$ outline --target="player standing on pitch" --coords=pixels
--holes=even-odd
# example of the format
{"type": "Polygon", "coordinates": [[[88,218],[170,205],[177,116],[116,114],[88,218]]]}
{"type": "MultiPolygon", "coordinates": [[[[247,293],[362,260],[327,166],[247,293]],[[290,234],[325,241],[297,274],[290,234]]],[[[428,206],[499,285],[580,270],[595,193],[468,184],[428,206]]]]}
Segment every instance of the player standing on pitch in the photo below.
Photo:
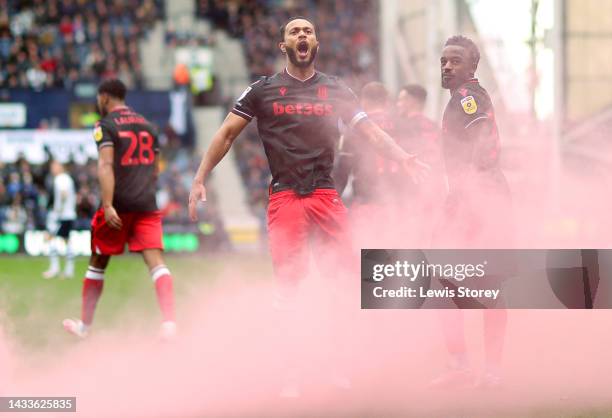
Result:
{"type": "Polygon", "coordinates": [[[140,252],[149,269],[156,291],[163,318],[160,334],[162,338],[171,338],[176,331],[173,296],[173,279],[162,258],[162,218],[155,201],[159,148],[155,130],[145,118],[125,105],[126,87],[120,80],[110,79],[101,83],[98,89],[97,103],[102,119],[95,125],[94,136],[99,152],[98,171],[101,194],[101,206],[92,220],[91,235],[91,256],[82,291],[82,314],[79,320],[67,319],[62,323],[67,331],[81,337],[85,337],[92,322],[96,305],[103,289],[104,273],[111,256],[123,253],[126,242],[131,252],[140,252]]]}
{"type": "MultiPolygon", "coordinates": [[[[453,36],[446,41],[440,61],[442,87],[450,90],[451,98],[443,114],[442,143],[449,189],[442,222],[438,226],[434,238],[434,246],[441,248],[503,248],[512,243],[512,216],[510,190],[500,166],[500,142],[493,108],[489,95],[474,76],[480,59],[479,50],[472,40],[462,36],[453,36]]],[[[467,356],[463,324],[463,314],[460,310],[448,309],[441,313],[447,347],[452,357],[449,370],[432,383],[439,385],[464,383],[472,379],[467,356]]],[[[485,372],[479,383],[484,386],[499,385],[502,354],[507,319],[505,309],[484,309],[485,372]]],[[[455,302],[460,309],[466,303],[483,307],[473,300],[457,299],[455,302]]],[[[489,286],[498,278],[486,277],[489,286]]],[[[453,280],[445,280],[444,285],[453,286],[453,280]]]]}
{"type": "MultiPolygon", "coordinates": [[[[370,142],[362,138],[351,130],[345,133],[341,142],[335,168],[333,173],[337,191],[342,195],[352,174],[352,185],[353,191],[352,202],[353,206],[374,204],[382,205],[390,198],[389,193],[388,180],[385,176],[389,170],[389,162],[376,153],[370,142]]],[[[388,92],[381,82],[370,82],[362,88],[360,96],[360,106],[367,114],[370,119],[386,132],[392,134],[394,133],[392,121],[389,115],[389,103],[388,92]]]]}
{"type": "MultiPolygon", "coordinates": [[[[395,237],[397,226],[394,216],[398,208],[398,195],[395,182],[396,177],[401,177],[402,184],[406,183],[405,174],[396,162],[387,160],[377,153],[375,148],[359,131],[349,130],[342,137],[333,173],[334,181],[339,194],[342,195],[351,178],[352,194],[350,200],[349,212],[355,248],[392,248],[396,243],[389,238],[395,237]]],[[[386,132],[395,137],[394,125],[390,113],[388,92],[381,82],[370,82],[363,86],[360,95],[360,105],[371,120],[386,132]]]]}
{"type": "Polygon", "coordinates": [[[70,240],[70,235],[76,216],[76,194],[74,182],[72,178],[65,170],[64,166],[58,160],[52,160],[50,164],[50,171],[53,178],[53,209],[48,213],[47,228],[49,233],[50,255],[49,253],[50,263],[49,269],[42,274],[45,279],[50,279],[60,274],[59,246],[62,241],[66,249],[64,270],[62,274],[63,278],[72,278],[74,275],[74,256],[70,240]]]}
{"type": "Polygon", "coordinates": [[[269,244],[276,277],[280,285],[280,295],[284,297],[293,293],[300,281],[308,272],[309,240],[313,234],[321,250],[314,257],[325,275],[337,276],[338,264],[350,260],[350,241],[347,229],[346,209],[336,191],[331,175],[334,159],[335,145],[339,137],[338,122],[339,118],[350,128],[356,128],[383,153],[400,163],[416,179],[422,176],[426,166],[404,151],[360,109],[356,96],[339,78],[315,71],[315,58],[319,47],[315,27],[309,20],[296,16],[281,27],[279,48],[286,57],[286,69],[270,77],[263,77],[245,90],[214,136],[194,178],[189,200],[190,217],[197,220],[196,205],[206,197],[205,183],[210,173],[229,150],[236,137],[253,118],[257,118],[257,125],[268,159],[272,175],[268,212],[269,244]]]}
{"type": "Polygon", "coordinates": [[[408,244],[412,247],[418,248],[430,242],[434,226],[440,212],[440,194],[444,195],[446,189],[444,179],[440,139],[440,131],[436,123],[425,115],[425,109],[427,98],[427,90],[419,84],[410,84],[401,88],[397,96],[396,109],[395,128],[397,133],[394,137],[400,146],[409,153],[414,153],[432,168],[428,180],[418,185],[402,183],[396,184],[396,188],[402,191],[401,195],[403,199],[402,210],[401,214],[402,218],[401,235],[410,239],[407,243],[404,238],[404,247],[408,244]]]}

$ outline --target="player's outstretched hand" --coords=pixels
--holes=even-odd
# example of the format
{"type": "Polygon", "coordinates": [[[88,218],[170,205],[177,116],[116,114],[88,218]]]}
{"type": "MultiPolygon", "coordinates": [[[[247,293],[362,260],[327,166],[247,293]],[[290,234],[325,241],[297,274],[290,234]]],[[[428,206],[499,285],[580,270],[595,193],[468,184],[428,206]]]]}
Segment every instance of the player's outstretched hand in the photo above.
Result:
{"type": "Polygon", "coordinates": [[[188,205],[189,207],[189,214],[192,221],[197,221],[198,218],[197,213],[197,204],[199,201],[206,202],[206,191],[205,186],[201,183],[194,181],[190,192],[188,205]]]}
{"type": "Polygon", "coordinates": [[[412,156],[412,157],[406,159],[403,164],[404,168],[408,173],[412,180],[416,184],[421,184],[426,180],[429,175],[431,169],[429,165],[420,160],[416,157],[412,156]]]}
{"type": "Polygon", "coordinates": [[[104,208],[104,215],[106,223],[112,228],[115,229],[120,230],[122,227],[122,221],[121,219],[117,213],[114,207],[111,206],[109,207],[104,208]]]}

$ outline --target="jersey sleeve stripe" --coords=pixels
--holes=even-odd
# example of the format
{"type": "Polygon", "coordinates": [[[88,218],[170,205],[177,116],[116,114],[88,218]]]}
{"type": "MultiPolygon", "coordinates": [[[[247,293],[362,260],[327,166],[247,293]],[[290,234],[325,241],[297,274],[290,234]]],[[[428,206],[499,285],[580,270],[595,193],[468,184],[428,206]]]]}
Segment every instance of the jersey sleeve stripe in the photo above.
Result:
{"type": "Polygon", "coordinates": [[[349,128],[353,128],[357,123],[366,118],[367,118],[367,114],[365,112],[361,111],[362,112],[357,113],[352,119],[349,124],[349,128]]]}
{"type": "Polygon", "coordinates": [[[247,119],[249,121],[250,121],[255,117],[241,111],[236,108],[233,108],[231,111],[239,116],[240,116],[247,119]]]}
{"type": "Polygon", "coordinates": [[[465,129],[466,129],[473,124],[478,121],[484,119],[488,119],[488,117],[486,116],[481,116],[477,118],[468,123],[465,127],[465,129]]]}
{"type": "Polygon", "coordinates": [[[106,147],[113,147],[114,145],[112,143],[108,142],[106,143],[100,144],[98,148],[99,149],[106,147]]]}

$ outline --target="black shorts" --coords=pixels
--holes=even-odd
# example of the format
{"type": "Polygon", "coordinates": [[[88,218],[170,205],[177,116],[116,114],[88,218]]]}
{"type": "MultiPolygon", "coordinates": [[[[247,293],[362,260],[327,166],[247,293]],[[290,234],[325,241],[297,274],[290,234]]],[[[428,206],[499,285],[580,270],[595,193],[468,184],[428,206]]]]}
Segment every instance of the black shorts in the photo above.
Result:
{"type": "Polygon", "coordinates": [[[74,221],[72,220],[62,220],[60,221],[59,222],[59,226],[55,235],[56,236],[66,239],[68,239],[71,231],[72,231],[74,221]]]}

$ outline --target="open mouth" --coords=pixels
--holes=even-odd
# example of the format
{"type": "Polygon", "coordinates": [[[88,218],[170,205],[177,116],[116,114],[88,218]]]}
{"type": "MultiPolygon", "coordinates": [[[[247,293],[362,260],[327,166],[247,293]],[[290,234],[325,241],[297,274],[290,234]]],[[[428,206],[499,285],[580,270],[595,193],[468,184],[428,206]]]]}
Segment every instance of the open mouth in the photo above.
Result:
{"type": "Polygon", "coordinates": [[[306,58],[308,56],[309,48],[308,42],[304,41],[302,41],[298,43],[297,48],[298,57],[302,58],[306,58]]]}

